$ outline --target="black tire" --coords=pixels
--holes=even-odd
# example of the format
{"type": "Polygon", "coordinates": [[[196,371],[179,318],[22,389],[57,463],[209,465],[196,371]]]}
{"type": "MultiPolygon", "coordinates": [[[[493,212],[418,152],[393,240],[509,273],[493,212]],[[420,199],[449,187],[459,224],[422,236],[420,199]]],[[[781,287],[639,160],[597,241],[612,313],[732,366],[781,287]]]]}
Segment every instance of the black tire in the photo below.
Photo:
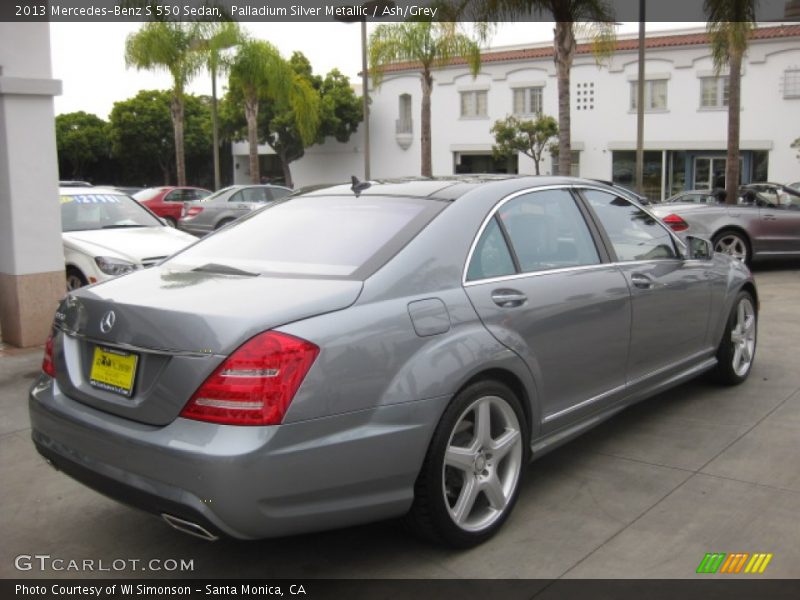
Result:
{"type": "Polygon", "coordinates": [[[66,272],[66,284],[67,292],[77,289],[86,285],[88,285],[88,281],[81,271],[74,267],[67,267],[66,272]]]}
{"type": "Polygon", "coordinates": [[[752,257],[752,251],[750,242],[746,235],[740,231],[733,229],[725,229],[715,234],[713,238],[714,251],[730,255],[742,261],[745,265],[750,265],[752,257]]]}
{"type": "Polygon", "coordinates": [[[456,395],[443,414],[433,436],[415,486],[415,499],[405,522],[413,532],[437,543],[457,548],[468,548],[482,543],[492,537],[501,527],[511,512],[517,499],[530,454],[528,426],[518,398],[505,384],[487,379],[470,385],[456,395]],[[470,467],[444,465],[448,448],[463,451],[463,461],[470,467]],[[479,412],[488,416],[489,442],[483,444],[477,425],[479,412]],[[462,522],[457,524],[458,500],[473,499],[461,502],[465,507],[462,522]],[[493,445],[502,438],[509,440],[502,449],[493,445]],[[486,489],[490,488],[495,500],[494,505],[486,489]]]}
{"type": "Polygon", "coordinates": [[[757,337],[757,317],[756,304],[752,295],[746,291],[740,291],[734,302],[716,355],[718,362],[715,368],[711,372],[712,378],[718,383],[725,385],[737,385],[743,383],[747,378],[751,370],[755,356],[757,337]],[[746,323],[748,315],[752,320],[752,341],[747,340],[750,327],[744,327],[744,333],[740,324],[742,320],[740,310],[744,311],[746,323]],[[745,364],[744,360],[749,354],[749,359],[745,364]]]}
{"type": "Polygon", "coordinates": [[[164,217],[165,224],[170,227],[175,228],[177,228],[177,222],[174,218],[167,216],[168,217],[164,217]]]}
{"type": "Polygon", "coordinates": [[[215,226],[215,230],[222,229],[220,228],[224,227],[235,220],[233,219],[225,219],[221,221],[215,226]]]}

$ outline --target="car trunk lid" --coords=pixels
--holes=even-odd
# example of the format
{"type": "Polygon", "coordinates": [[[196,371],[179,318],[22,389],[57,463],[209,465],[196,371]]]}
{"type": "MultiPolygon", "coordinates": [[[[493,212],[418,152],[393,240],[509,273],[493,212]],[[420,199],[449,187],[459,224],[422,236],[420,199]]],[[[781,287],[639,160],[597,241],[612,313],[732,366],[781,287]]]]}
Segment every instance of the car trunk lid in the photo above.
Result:
{"type": "Polygon", "coordinates": [[[362,288],[360,281],[342,279],[290,278],[245,275],[218,271],[178,271],[161,266],[80,290],[63,300],[55,317],[59,331],[55,350],[59,387],[71,398],[104,411],[151,425],[165,425],[175,419],[192,394],[221,362],[242,343],[261,332],[316,315],[343,309],[355,302],[362,288]]]}

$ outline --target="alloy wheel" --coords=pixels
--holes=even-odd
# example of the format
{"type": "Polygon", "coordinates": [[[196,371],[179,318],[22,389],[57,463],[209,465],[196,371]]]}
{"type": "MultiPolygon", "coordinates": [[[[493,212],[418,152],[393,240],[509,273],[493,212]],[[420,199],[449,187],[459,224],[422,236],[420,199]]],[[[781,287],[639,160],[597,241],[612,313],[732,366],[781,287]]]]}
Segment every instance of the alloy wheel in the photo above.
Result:
{"type": "Polygon", "coordinates": [[[756,340],[756,319],[754,306],[749,297],[743,297],[738,304],[735,325],[731,331],[731,343],[733,347],[732,368],[739,377],[744,376],[750,368],[753,360],[756,340]]]}
{"type": "Polygon", "coordinates": [[[729,234],[721,236],[717,241],[714,248],[716,252],[727,254],[740,261],[741,262],[746,262],[748,250],[746,241],[741,236],[734,234],[729,234]]]}
{"type": "Polygon", "coordinates": [[[457,420],[445,452],[442,473],[442,491],[449,516],[458,527],[466,531],[477,532],[487,529],[501,517],[514,496],[521,472],[523,452],[520,423],[512,407],[500,396],[484,396],[472,403],[457,420]]]}

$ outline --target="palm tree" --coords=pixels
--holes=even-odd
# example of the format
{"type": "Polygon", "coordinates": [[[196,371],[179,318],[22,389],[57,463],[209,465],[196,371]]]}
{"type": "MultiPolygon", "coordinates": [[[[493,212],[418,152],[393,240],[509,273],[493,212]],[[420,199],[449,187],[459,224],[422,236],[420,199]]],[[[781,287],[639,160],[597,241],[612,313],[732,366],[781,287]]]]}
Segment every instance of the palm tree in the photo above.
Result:
{"type": "Polygon", "coordinates": [[[176,162],[177,182],[179,186],[186,185],[184,141],[184,95],[187,84],[200,68],[201,60],[196,50],[199,27],[195,24],[161,21],[145,23],[139,31],[127,37],[125,51],[126,66],[150,70],[167,70],[173,78],[172,98],[170,109],[174,131],[176,162]]]}
{"type": "Polygon", "coordinates": [[[237,23],[232,21],[211,21],[202,23],[202,33],[198,45],[211,78],[212,92],[211,112],[212,118],[214,184],[216,190],[221,187],[220,174],[219,147],[219,122],[218,115],[217,76],[227,70],[230,66],[230,62],[224,51],[239,45],[243,39],[241,31],[237,23]]]}
{"type": "Polygon", "coordinates": [[[296,74],[289,63],[282,58],[278,50],[268,42],[253,40],[245,40],[240,46],[230,68],[230,76],[229,87],[239,92],[243,98],[245,115],[247,123],[251,181],[257,184],[260,180],[260,170],[258,154],[258,114],[260,101],[267,101],[291,107],[294,112],[298,131],[304,143],[311,144],[315,138],[319,120],[319,105],[318,94],[306,81],[296,74]]]}
{"type": "Polygon", "coordinates": [[[446,64],[455,57],[462,57],[466,59],[473,77],[477,76],[480,66],[480,50],[478,44],[466,35],[458,31],[454,23],[404,22],[405,23],[379,25],[370,36],[369,52],[371,77],[376,86],[380,85],[386,67],[391,63],[410,61],[418,64],[421,70],[422,99],[421,106],[421,176],[432,176],[431,137],[431,97],[433,81],[431,69],[446,64]]]}
{"type": "Polygon", "coordinates": [[[748,38],[755,25],[755,8],[756,0],[705,0],[704,8],[708,21],[708,29],[713,59],[717,76],[726,64],[729,68],[728,133],[726,167],[726,203],[735,205],[738,200],[738,189],[740,176],[739,157],[741,90],[741,69],[743,56],[748,46],[748,38]]]}
{"type": "Polygon", "coordinates": [[[554,59],[557,71],[559,141],[558,145],[559,175],[571,175],[570,71],[577,45],[575,32],[582,29],[591,36],[593,53],[598,60],[610,54],[613,49],[615,37],[612,11],[609,0],[483,0],[479,3],[466,0],[446,0],[450,6],[443,14],[477,22],[481,36],[484,40],[491,28],[484,26],[488,22],[524,20],[534,14],[540,15],[548,13],[555,19],[554,38],[554,59]]]}

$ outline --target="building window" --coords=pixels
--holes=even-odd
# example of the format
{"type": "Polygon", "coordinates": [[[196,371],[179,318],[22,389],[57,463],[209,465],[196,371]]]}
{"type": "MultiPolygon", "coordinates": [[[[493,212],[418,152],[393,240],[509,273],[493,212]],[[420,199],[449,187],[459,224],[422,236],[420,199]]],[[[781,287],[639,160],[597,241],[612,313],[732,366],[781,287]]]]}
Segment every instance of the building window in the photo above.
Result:
{"type": "Polygon", "coordinates": [[[720,77],[700,77],[701,87],[701,100],[700,104],[701,108],[720,108],[727,107],[729,103],[729,77],[724,76],[720,77]]]}
{"type": "MultiPolygon", "coordinates": [[[[644,111],[659,110],[667,110],[667,79],[645,80],[644,100],[645,102],[644,111]]],[[[630,109],[633,111],[637,110],[638,81],[632,81],[630,89],[630,109]]]]}
{"type": "Polygon", "coordinates": [[[469,91],[460,93],[461,117],[475,118],[488,116],[487,99],[487,91],[469,91]]]}
{"type": "Polygon", "coordinates": [[[401,94],[399,97],[399,107],[398,118],[396,124],[396,134],[409,134],[413,132],[412,109],[412,100],[410,94],[401,94]]]}
{"type": "MultiPolygon", "coordinates": [[[[574,177],[580,176],[580,151],[573,150],[571,153],[570,175],[574,177]]],[[[559,175],[559,161],[558,156],[554,154],[552,157],[552,175],[559,175]]]]}
{"type": "Polygon", "coordinates": [[[578,83],[575,96],[576,108],[578,110],[594,110],[594,82],[583,83],[578,83]]]}
{"type": "Polygon", "coordinates": [[[518,88],[513,90],[513,114],[518,116],[523,115],[539,115],[543,113],[543,87],[529,87],[527,88],[518,88]]]}
{"type": "Polygon", "coordinates": [[[793,67],[785,70],[783,76],[783,99],[796,98],[800,98],[800,68],[793,67]]]}

